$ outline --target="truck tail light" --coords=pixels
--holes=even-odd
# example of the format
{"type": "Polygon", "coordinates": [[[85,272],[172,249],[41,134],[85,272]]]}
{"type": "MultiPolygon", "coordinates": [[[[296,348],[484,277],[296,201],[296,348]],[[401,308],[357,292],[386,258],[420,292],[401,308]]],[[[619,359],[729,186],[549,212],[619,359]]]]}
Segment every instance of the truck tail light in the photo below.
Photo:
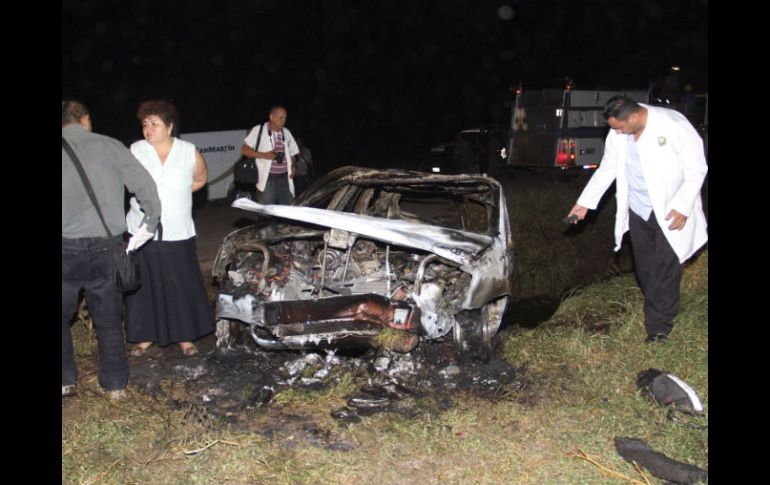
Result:
{"type": "Polygon", "coordinates": [[[576,157],[576,146],[575,139],[571,138],[570,139],[562,138],[557,141],[557,152],[555,161],[557,166],[564,168],[575,165],[576,157]]]}

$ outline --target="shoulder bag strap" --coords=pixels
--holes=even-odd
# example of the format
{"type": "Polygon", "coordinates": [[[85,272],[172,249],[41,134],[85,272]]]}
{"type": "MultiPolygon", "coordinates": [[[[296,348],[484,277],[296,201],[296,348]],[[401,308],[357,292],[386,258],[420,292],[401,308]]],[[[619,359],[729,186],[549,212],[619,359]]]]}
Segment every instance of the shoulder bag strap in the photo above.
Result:
{"type": "Polygon", "coordinates": [[[258,135],[257,135],[255,144],[254,149],[256,151],[258,151],[259,143],[260,145],[262,131],[264,127],[264,124],[260,124],[260,127],[258,131],[258,135]]]}
{"type": "Polygon", "coordinates": [[[91,201],[94,206],[105,229],[109,237],[113,237],[107,226],[88,178],[79,160],[66,139],[62,136],[62,146],[68,154],[78,172],[82,182],[86,190],[91,201]]]}

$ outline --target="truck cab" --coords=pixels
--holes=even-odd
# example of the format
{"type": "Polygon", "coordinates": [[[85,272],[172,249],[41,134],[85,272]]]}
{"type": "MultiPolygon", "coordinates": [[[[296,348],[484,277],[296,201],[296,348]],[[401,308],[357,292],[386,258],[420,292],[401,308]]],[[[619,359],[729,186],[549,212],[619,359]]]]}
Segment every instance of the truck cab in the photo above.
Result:
{"type": "Polygon", "coordinates": [[[704,149],[707,156],[708,140],[708,94],[685,91],[685,95],[676,100],[660,98],[651,87],[647,89],[575,89],[571,80],[567,79],[561,87],[516,87],[514,101],[505,104],[511,108],[509,125],[485,125],[461,130],[449,141],[433,146],[421,169],[436,173],[485,173],[496,178],[505,168],[582,169],[594,169],[600,164],[609,127],[602,115],[608,99],[623,94],[637,102],[675,109],[685,114],[704,139],[704,149]]]}
{"type": "Polygon", "coordinates": [[[567,169],[583,168],[588,169],[597,167],[603,155],[604,143],[609,127],[602,115],[605,104],[613,96],[624,95],[641,103],[648,103],[648,90],[628,89],[609,90],[603,89],[583,90],[573,89],[572,84],[569,80],[564,87],[558,88],[522,89],[521,85],[515,89],[515,99],[511,106],[511,117],[507,150],[507,165],[513,167],[537,167],[567,169]]]}

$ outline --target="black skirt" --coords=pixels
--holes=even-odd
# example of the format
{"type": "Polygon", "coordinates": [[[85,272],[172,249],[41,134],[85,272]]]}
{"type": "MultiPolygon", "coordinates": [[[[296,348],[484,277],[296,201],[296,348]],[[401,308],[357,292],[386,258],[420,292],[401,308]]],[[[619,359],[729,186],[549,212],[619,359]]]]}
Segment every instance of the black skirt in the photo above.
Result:
{"type": "Polygon", "coordinates": [[[181,241],[150,241],[137,251],[142,283],[139,289],[126,297],[126,334],[128,342],[154,342],[162,347],[171,343],[193,341],[213,331],[213,310],[210,304],[197,260],[195,237],[181,241]]]}

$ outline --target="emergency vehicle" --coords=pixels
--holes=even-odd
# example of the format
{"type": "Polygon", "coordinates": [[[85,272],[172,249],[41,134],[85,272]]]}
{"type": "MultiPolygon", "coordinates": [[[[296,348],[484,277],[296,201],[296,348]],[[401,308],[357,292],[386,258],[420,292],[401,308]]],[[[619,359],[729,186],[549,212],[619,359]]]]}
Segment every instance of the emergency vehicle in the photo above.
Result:
{"type": "Polygon", "coordinates": [[[685,114],[704,139],[704,148],[707,156],[708,138],[708,94],[689,93],[676,102],[660,98],[651,89],[575,89],[571,80],[566,79],[560,87],[528,87],[523,90],[521,82],[514,90],[515,100],[505,105],[512,107],[508,126],[485,125],[460,131],[448,142],[433,146],[423,169],[427,171],[446,173],[485,173],[494,177],[504,169],[520,167],[552,169],[592,169],[598,166],[603,155],[605,139],[610,128],[602,116],[606,101],[617,95],[626,95],[637,102],[672,108],[685,114]]]}
{"type": "Polygon", "coordinates": [[[624,89],[610,90],[604,89],[582,90],[574,89],[571,81],[567,80],[561,88],[533,88],[523,89],[521,83],[515,90],[515,99],[511,105],[511,113],[506,164],[512,167],[546,167],[564,169],[597,167],[601,160],[609,127],[602,115],[606,102],[615,95],[624,95],[640,103],[647,103],[649,96],[648,90],[634,89],[624,89]]]}

